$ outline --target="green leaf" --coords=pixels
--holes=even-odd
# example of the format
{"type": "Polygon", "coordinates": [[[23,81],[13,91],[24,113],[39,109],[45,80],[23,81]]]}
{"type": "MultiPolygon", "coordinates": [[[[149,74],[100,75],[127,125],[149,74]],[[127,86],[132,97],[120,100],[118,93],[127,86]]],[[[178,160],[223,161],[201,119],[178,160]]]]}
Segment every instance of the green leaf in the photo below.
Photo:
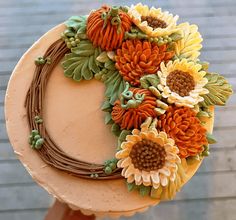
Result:
{"type": "Polygon", "coordinates": [[[86,23],[87,17],[85,16],[73,16],[69,18],[65,23],[65,26],[66,24],[67,28],[71,28],[76,32],[80,29],[85,27],[84,31],[86,28],[86,23]]]}
{"type": "Polygon", "coordinates": [[[102,63],[104,63],[110,60],[109,59],[109,58],[106,51],[105,51],[101,53],[97,58],[98,61],[102,63]]]}
{"type": "Polygon", "coordinates": [[[201,65],[202,66],[202,70],[207,71],[209,67],[209,62],[203,61],[198,61],[197,63],[201,65]]]}
{"type": "Polygon", "coordinates": [[[108,98],[111,105],[114,105],[115,101],[119,99],[120,94],[122,93],[125,88],[125,82],[122,77],[117,70],[111,70],[106,73],[109,77],[108,76],[104,82],[104,83],[106,86],[105,96],[108,98]]]}
{"type": "Polygon", "coordinates": [[[91,42],[87,40],[82,40],[77,47],[71,49],[73,53],[67,54],[66,54],[63,61],[62,62],[62,66],[64,70],[64,75],[73,79],[76,81],[79,81],[83,79],[88,80],[92,79],[94,74],[98,73],[100,71],[100,67],[99,67],[97,62],[96,61],[97,56],[99,55],[101,51],[100,48],[95,48],[93,47],[91,42]]]}
{"type": "Polygon", "coordinates": [[[132,183],[128,183],[127,181],[127,188],[129,192],[130,192],[136,188],[136,186],[134,182],[132,183]]]}
{"type": "Polygon", "coordinates": [[[107,60],[109,61],[105,62],[105,66],[104,67],[109,70],[115,70],[116,69],[115,66],[114,62],[111,60],[107,60]]]}
{"type": "Polygon", "coordinates": [[[204,107],[206,107],[212,105],[217,105],[224,106],[229,97],[233,92],[232,87],[227,81],[224,77],[216,73],[207,73],[205,77],[208,79],[208,83],[205,86],[206,89],[208,89],[209,93],[201,96],[204,98],[204,101],[199,104],[203,106],[204,107]]]}
{"type": "Polygon", "coordinates": [[[118,150],[120,150],[121,146],[122,143],[126,140],[126,136],[131,134],[131,131],[127,130],[122,130],[118,137],[118,150]]]}
{"type": "Polygon", "coordinates": [[[191,156],[186,158],[187,164],[190,165],[194,164],[195,163],[200,161],[200,159],[199,155],[195,155],[197,156],[191,156]]]}
{"type": "Polygon", "coordinates": [[[151,75],[146,75],[142,77],[141,77],[140,81],[141,85],[141,87],[147,89],[151,86],[157,87],[157,85],[158,85],[160,81],[159,77],[155,74],[149,74],[151,75]]]}
{"type": "Polygon", "coordinates": [[[112,107],[108,100],[105,100],[101,108],[102,111],[109,112],[111,111],[112,107]]]}
{"type": "Polygon", "coordinates": [[[199,111],[197,114],[197,117],[209,117],[209,114],[207,112],[203,111],[199,111]]]}
{"type": "Polygon", "coordinates": [[[206,117],[211,118],[212,116],[211,112],[205,108],[202,110],[200,107],[199,111],[196,116],[200,118],[202,117],[206,117]]]}
{"type": "Polygon", "coordinates": [[[127,130],[122,130],[121,134],[120,132],[119,140],[121,143],[125,141],[126,140],[126,136],[131,134],[131,131],[127,130]]]}
{"type": "Polygon", "coordinates": [[[118,124],[114,123],[111,128],[112,133],[116,136],[119,137],[120,133],[121,133],[120,126],[118,124]]]}
{"type": "Polygon", "coordinates": [[[71,20],[79,22],[86,22],[87,16],[72,16],[67,20],[71,20]]]}
{"type": "Polygon", "coordinates": [[[145,196],[149,195],[151,191],[151,187],[150,186],[146,186],[142,185],[139,187],[139,192],[141,196],[145,196]]]}
{"type": "Polygon", "coordinates": [[[174,33],[169,36],[172,40],[173,41],[177,41],[182,39],[183,38],[182,35],[176,32],[177,33],[174,33]]]}
{"type": "Polygon", "coordinates": [[[124,91],[125,87],[125,82],[119,72],[115,67],[115,63],[111,60],[106,61],[104,64],[101,63],[96,60],[98,64],[101,68],[102,65],[104,65],[102,70],[101,71],[97,73],[95,77],[103,82],[105,82],[104,83],[106,87],[105,91],[105,95],[111,105],[114,105],[115,101],[119,99],[120,94],[124,91]]]}
{"type": "Polygon", "coordinates": [[[112,124],[113,122],[112,117],[111,119],[111,114],[109,113],[108,112],[105,116],[105,124],[112,124]]]}
{"type": "Polygon", "coordinates": [[[213,144],[217,142],[213,135],[208,132],[207,131],[207,136],[206,136],[209,144],[213,144]]]}
{"type": "Polygon", "coordinates": [[[80,26],[80,24],[79,23],[72,20],[68,20],[67,22],[66,20],[66,26],[70,28],[74,28],[72,29],[77,30],[80,26]]]}

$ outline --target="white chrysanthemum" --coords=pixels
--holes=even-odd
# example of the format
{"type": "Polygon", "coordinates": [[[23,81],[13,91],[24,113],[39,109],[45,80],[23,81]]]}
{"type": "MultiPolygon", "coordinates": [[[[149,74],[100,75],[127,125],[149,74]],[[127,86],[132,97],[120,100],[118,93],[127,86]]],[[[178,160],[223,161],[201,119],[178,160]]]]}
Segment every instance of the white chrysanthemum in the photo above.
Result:
{"type": "Polygon", "coordinates": [[[136,5],[132,5],[128,12],[128,13],[135,24],[145,33],[149,36],[152,37],[156,37],[167,36],[173,33],[178,31],[178,27],[176,25],[177,19],[178,21],[178,15],[174,16],[167,11],[162,12],[161,8],[157,9],[153,7],[149,9],[148,5],[143,5],[140,3],[136,5]],[[166,24],[165,28],[158,27],[160,28],[154,28],[150,26],[149,26],[147,21],[142,21],[142,16],[150,16],[155,19],[162,21],[166,24]]]}
{"type": "Polygon", "coordinates": [[[125,142],[123,142],[121,146],[121,150],[116,153],[116,158],[119,160],[117,164],[118,167],[122,168],[122,176],[126,177],[129,184],[133,182],[137,185],[153,186],[153,188],[157,189],[161,186],[166,187],[170,181],[175,181],[176,176],[178,167],[177,164],[182,162],[181,161],[178,155],[179,151],[175,145],[173,139],[167,137],[167,134],[164,132],[158,132],[156,129],[157,118],[152,123],[152,118],[148,118],[141,126],[141,131],[135,128],[132,132],[132,135],[128,135],[125,142]],[[148,171],[144,169],[143,170],[136,166],[138,163],[142,168],[142,163],[149,166],[158,166],[158,161],[162,163],[161,167],[157,169],[148,171]],[[134,158],[134,148],[136,149],[137,157],[134,158]],[[165,157],[160,157],[164,154],[155,153],[156,151],[164,153],[165,157]],[[154,154],[150,154],[150,152],[154,152],[154,154]],[[150,144],[144,144],[148,142],[150,144]],[[142,150],[146,149],[145,152],[142,150]]]}
{"type": "MultiPolygon", "coordinates": [[[[202,70],[202,66],[201,65],[186,59],[170,61],[165,65],[163,61],[160,66],[160,71],[158,71],[158,75],[160,79],[160,83],[157,88],[162,92],[162,96],[167,99],[168,103],[174,103],[178,106],[186,106],[192,108],[197,104],[205,99],[200,95],[206,94],[210,91],[204,88],[208,81],[205,77],[206,72],[202,70]],[[168,83],[168,77],[170,74],[174,75],[175,71],[183,73],[188,76],[189,73],[189,77],[182,78],[180,84],[177,84],[180,82],[174,82],[174,86],[179,85],[181,89],[185,89],[183,90],[190,89],[186,85],[189,83],[185,80],[188,78],[192,79],[194,81],[194,85],[193,89],[188,92],[188,95],[182,95],[173,90],[168,83]]],[[[178,80],[178,78],[175,79],[178,80]]]]}
{"type": "Polygon", "coordinates": [[[198,26],[196,25],[191,25],[188,23],[181,23],[178,27],[182,32],[182,39],[176,42],[175,43],[175,52],[176,56],[183,58],[192,59],[190,60],[195,60],[199,57],[200,53],[200,49],[202,48],[202,44],[201,43],[203,40],[200,33],[198,31],[198,26]]]}

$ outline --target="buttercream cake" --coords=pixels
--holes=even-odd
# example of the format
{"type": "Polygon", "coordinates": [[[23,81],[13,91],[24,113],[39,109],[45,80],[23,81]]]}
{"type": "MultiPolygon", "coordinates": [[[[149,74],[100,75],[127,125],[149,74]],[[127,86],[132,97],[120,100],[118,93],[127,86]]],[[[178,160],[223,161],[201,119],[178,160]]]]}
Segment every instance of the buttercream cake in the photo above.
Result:
{"type": "Polygon", "coordinates": [[[199,60],[202,39],[197,27],[188,23],[177,24],[178,17],[162,10],[140,4],[129,7],[105,6],[90,12],[88,16],[73,16],[63,24],[58,25],[40,38],[22,57],[12,73],[7,90],[5,106],[6,123],[10,141],[20,160],[35,181],[59,200],[66,203],[73,209],[80,209],[86,214],[117,217],[124,215],[129,216],[147,209],[163,200],[173,199],[175,195],[196,172],[204,158],[209,155],[209,144],[216,142],[212,135],[214,116],[214,105],[224,105],[232,90],[227,81],[218,74],[209,72],[207,63],[199,60]]]}

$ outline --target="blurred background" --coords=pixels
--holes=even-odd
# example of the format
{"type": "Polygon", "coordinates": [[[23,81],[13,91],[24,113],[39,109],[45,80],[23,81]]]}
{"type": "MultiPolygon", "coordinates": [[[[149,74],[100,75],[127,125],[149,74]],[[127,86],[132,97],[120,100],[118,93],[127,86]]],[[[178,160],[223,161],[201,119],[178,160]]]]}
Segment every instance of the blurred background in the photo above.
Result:
{"type": "MultiPolygon", "coordinates": [[[[15,65],[24,52],[43,34],[56,25],[64,21],[72,15],[81,15],[86,14],[92,9],[97,8],[106,3],[113,5],[129,5],[140,1],[122,0],[107,1],[85,0],[0,0],[0,220],[42,220],[53,199],[41,188],[34,182],[15,156],[9,143],[5,127],[4,110],[4,98],[8,80],[15,65]]],[[[130,219],[162,220],[166,219],[179,220],[236,220],[236,126],[236,95],[234,94],[229,101],[227,107],[216,108],[214,135],[219,142],[211,147],[211,155],[203,163],[199,171],[177,196],[174,201],[163,203],[142,214],[138,214],[130,219]]],[[[180,16],[179,22],[189,21],[198,25],[204,39],[201,59],[211,62],[210,71],[215,71],[225,75],[236,91],[236,0],[167,0],[153,1],[142,1],[151,6],[160,7],[180,16]]]]}

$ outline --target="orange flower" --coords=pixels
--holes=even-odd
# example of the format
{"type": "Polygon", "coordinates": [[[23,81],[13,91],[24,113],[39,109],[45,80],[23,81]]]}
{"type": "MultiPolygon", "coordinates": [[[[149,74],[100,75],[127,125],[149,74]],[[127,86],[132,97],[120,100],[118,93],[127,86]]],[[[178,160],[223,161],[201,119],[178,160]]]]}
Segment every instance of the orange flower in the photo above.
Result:
{"type": "Polygon", "coordinates": [[[154,43],[150,43],[149,41],[131,40],[126,40],[122,45],[121,49],[117,49],[117,54],[115,58],[116,60],[116,67],[120,73],[126,81],[130,82],[131,85],[136,86],[140,86],[140,79],[143,75],[148,74],[155,74],[158,70],[161,62],[170,60],[173,56],[175,52],[171,51],[167,52],[167,46],[165,45],[159,46],[154,43]]]}
{"type": "Polygon", "coordinates": [[[107,6],[104,6],[99,9],[95,11],[92,12],[89,16],[87,22],[87,34],[88,38],[92,41],[94,46],[100,46],[103,50],[110,51],[117,48],[121,46],[124,36],[125,32],[130,30],[131,24],[131,20],[129,16],[124,12],[116,7],[111,8],[107,6]]]}
{"type": "Polygon", "coordinates": [[[137,93],[141,95],[144,94],[144,98],[141,104],[135,108],[122,108],[120,100],[117,100],[114,105],[112,112],[112,117],[113,121],[121,127],[121,129],[125,129],[129,130],[135,128],[140,128],[140,125],[149,117],[156,117],[156,113],[154,109],[157,107],[156,104],[156,97],[148,90],[146,89],[133,88],[129,89],[129,90],[133,92],[134,96],[137,93]]]}
{"type": "Polygon", "coordinates": [[[196,113],[188,107],[174,107],[170,106],[166,112],[166,113],[160,116],[157,127],[161,130],[165,131],[171,138],[175,140],[175,142],[178,147],[180,151],[180,157],[185,158],[191,156],[195,156],[203,151],[204,149],[203,145],[207,144],[206,133],[206,129],[201,125],[200,120],[196,117],[196,113]]]}

